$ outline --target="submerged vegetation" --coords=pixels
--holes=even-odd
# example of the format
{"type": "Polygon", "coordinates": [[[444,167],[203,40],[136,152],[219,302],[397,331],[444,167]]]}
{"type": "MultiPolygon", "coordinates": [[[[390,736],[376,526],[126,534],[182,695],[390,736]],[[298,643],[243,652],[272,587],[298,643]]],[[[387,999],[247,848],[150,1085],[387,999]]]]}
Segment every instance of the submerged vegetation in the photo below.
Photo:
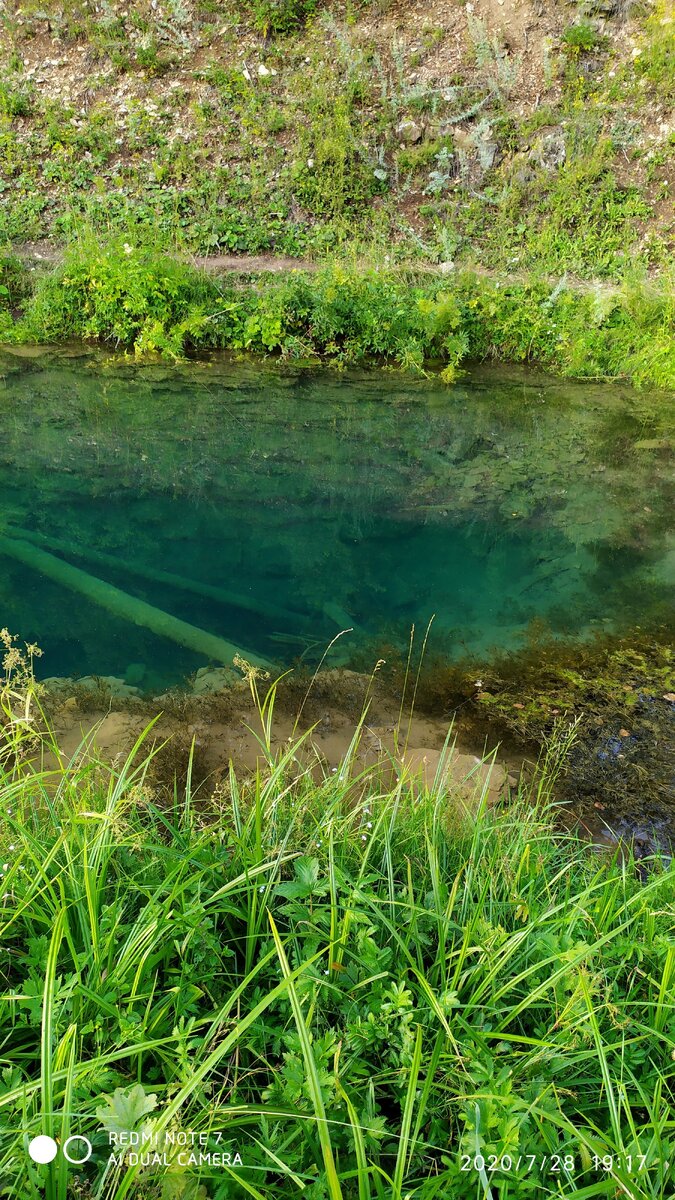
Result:
{"type": "Polygon", "coordinates": [[[441,772],[423,789],[405,776],[385,787],[377,769],[353,770],[363,717],[341,769],[322,778],[304,762],[301,735],[276,754],[271,747],[276,689],[249,675],[258,704],[259,768],[252,778],[227,778],[212,795],[187,789],[162,798],[150,786],[151,732],[139,741],[126,761],[107,766],[88,745],[66,762],[41,721],[31,679],[9,642],[3,712],[0,837],[3,845],[2,971],[4,1044],[11,1049],[0,1096],[4,1127],[0,1163],[4,1195],[15,1199],[136,1196],[145,1200],[296,1196],[350,1200],[491,1196],[525,1198],[551,1194],[628,1194],[636,1200],[666,1200],[673,1188],[675,1017],[673,1002],[675,889],[673,869],[654,860],[648,880],[638,878],[630,856],[595,856],[557,826],[552,790],[574,734],[560,730],[529,784],[501,811],[490,811],[478,787],[473,806],[460,805],[441,772]],[[49,1166],[31,1162],[26,1145],[38,1133],[52,1137],[75,1158],[90,1158],[70,1170],[61,1150],[49,1166]],[[39,744],[51,753],[55,766],[40,768],[39,744]],[[187,1148],[178,1132],[195,1134],[187,1148]]]}
{"type": "MultiPolygon", "coordinates": [[[[672,624],[651,630],[636,629],[627,637],[600,635],[582,641],[553,638],[541,623],[533,622],[527,644],[514,653],[499,652],[489,660],[450,664],[442,658],[421,664],[416,703],[429,711],[455,712],[464,728],[476,728],[476,722],[485,721],[484,729],[537,753],[562,724],[575,724],[575,738],[555,794],[595,829],[611,828],[614,834],[634,838],[647,846],[671,846],[675,833],[675,803],[672,768],[675,757],[675,659],[672,648],[672,624]],[[482,677],[477,688],[474,681],[479,671],[482,677]]],[[[391,669],[397,682],[402,678],[401,666],[391,669]]]]}
{"type": "Polygon", "coordinates": [[[536,280],[517,282],[462,272],[454,278],[372,267],[368,269],[332,264],[313,272],[293,271],[284,276],[227,283],[176,259],[121,243],[102,251],[88,241],[69,252],[64,263],[38,280],[18,320],[10,313],[19,287],[11,261],[6,262],[5,309],[0,321],[4,340],[49,342],[73,338],[96,339],[140,353],[154,352],[178,358],[193,350],[216,348],[275,354],[294,359],[322,358],[339,365],[378,359],[417,372],[432,362],[442,367],[443,378],[452,381],[461,362],[489,358],[536,363],[565,376],[590,379],[626,378],[638,385],[675,388],[675,291],[666,283],[583,288],[536,280]]]}

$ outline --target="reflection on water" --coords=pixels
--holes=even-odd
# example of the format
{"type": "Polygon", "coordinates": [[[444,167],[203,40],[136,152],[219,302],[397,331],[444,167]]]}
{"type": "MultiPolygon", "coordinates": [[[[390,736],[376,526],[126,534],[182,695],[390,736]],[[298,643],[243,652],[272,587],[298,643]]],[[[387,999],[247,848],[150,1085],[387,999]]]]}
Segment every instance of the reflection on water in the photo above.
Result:
{"type": "Polygon", "coordinates": [[[3,624],[45,649],[44,674],[126,674],[150,688],[178,681],[210,657],[117,614],[45,570],[45,553],[203,631],[278,663],[316,659],[336,632],[350,624],[355,631],[338,643],[343,657],[351,649],[406,643],[412,623],[419,628],[435,613],[433,640],[450,655],[517,646],[534,618],[567,635],[664,619],[673,580],[674,543],[668,532],[673,404],[617,387],[573,385],[515,371],[480,370],[451,388],[383,373],[335,374],[228,362],[142,366],[61,351],[31,359],[6,351],[0,357],[0,479],[3,624]],[[39,550],[34,560],[8,553],[8,537],[39,550]]]}

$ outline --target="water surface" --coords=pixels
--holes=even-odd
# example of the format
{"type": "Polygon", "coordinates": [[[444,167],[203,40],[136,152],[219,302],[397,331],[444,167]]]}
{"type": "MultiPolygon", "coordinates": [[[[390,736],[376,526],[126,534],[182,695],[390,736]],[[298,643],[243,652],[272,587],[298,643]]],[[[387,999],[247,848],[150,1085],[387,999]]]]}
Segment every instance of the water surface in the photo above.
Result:
{"type": "MultiPolygon", "coordinates": [[[[407,644],[412,623],[420,630],[434,614],[433,644],[451,656],[519,646],[535,621],[561,635],[586,636],[597,628],[622,631],[668,618],[675,549],[668,522],[672,506],[672,401],[619,387],[570,384],[514,370],[477,370],[453,387],[382,372],[348,374],[217,361],[180,366],[144,366],[67,348],[31,357],[4,350],[0,356],[0,507],[2,529],[160,609],[274,662],[316,661],[331,638],[349,624],[355,629],[333,649],[331,662],[407,644]],[[159,580],[156,573],[169,571],[191,587],[159,580]]],[[[43,648],[42,675],[117,675],[156,691],[207,664],[207,658],[112,614],[23,561],[3,552],[0,623],[43,648]]]]}

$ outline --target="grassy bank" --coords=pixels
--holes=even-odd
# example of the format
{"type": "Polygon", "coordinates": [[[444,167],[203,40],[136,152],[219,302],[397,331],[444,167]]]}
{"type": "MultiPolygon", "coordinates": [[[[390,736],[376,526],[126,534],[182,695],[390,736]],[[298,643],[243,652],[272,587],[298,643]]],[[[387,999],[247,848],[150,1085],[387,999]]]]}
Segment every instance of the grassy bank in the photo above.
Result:
{"type": "Polygon", "coordinates": [[[0,301],[0,335],[7,341],[53,342],[74,338],[95,339],[142,353],[159,353],[175,358],[198,350],[216,348],[281,355],[300,360],[321,358],[339,365],[374,360],[418,371],[433,363],[450,382],[463,362],[490,358],[533,363],[570,378],[627,379],[637,385],[675,388],[675,291],[666,277],[658,284],[627,282],[613,288],[572,286],[563,278],[556,284],[534,278],[518,282],[466,272],[452,275],[333,264],[312,272],[292,271],[281,277],[265,275],[233,283],[199,271],[183,261],[120,241],[100,250],[90,241],[73,246],[62,264],[34,280],[11,255],[4,260],[0,301]]]}
{"type": "Polygon", "coordinates": [[[423,12],[404,0],[184,0],[140,0],[132,6],[112,0],[103,7],[72,0],[46,10],[40,0],[7,0],[0,21],[0,242],[68,241],[90,222],[103,242],[117,234],[136,241],[150,227],[167,251],[313,255],[367,245],[398,261],[480,263],[487,266],[620,281],[635,265],[652,274],[666,268],[672,256],[675,137],[672,126],[674,29],[671,3],[520,6],[518,13],[487,0],[466,6],[430,0],[423,12]]]}
{"type": "Polygon", "coordinates": [[[2,970],[3,980],[2,1195],[19,1199],[244,1197],[377,1198],[595,1196],[668,1197],[672,1191],[675,1014],[673,1006],[675,874],[656,865],[645,883],[631,864],[598,856],[555,828],[551,794],[570,739],[565,733],[551,746],[534,783],[501,811],[488,811],[480,795],[467,813],[439,779],[421,793],[405,780],[384,789],[376,771],[349,773],[350,754],[338,771],[320,780],[304,766],[298,742],[275,758],[269,750],[275,693],[260,703],[258,732],[264,764],[253,779],[230,779],[210,798],[177,791],[173,803],[154,795],[148,781],[149,737],[114,768],[84,752],[48,773],[27,765],[37,715],[22,683],[5,686],[0,817],[3,853],[2,970]],[[35,1166],[25,1153],[29,1139],[41,1133],[58,1139],[84,1133],[94,1151],[85,1166],[69,1168],[60,1151],[50,1166],[35,1166]],[[154,1167],[110,1158],[110,1138],[143,1132],[167,1159],[154,1167]],[[232,1155],[209,1166],[181,1161],[175,1137],[180,1130],[204,1135],[199,1151],[232,1155]]]}

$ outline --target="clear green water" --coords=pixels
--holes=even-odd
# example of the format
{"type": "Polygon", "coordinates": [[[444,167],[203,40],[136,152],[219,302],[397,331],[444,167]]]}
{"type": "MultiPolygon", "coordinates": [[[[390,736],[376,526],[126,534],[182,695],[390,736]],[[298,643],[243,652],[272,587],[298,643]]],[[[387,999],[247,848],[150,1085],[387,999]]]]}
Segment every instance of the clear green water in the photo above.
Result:
{"type": "MultiPolygon", "coordinates": [[[[328,662],[407,643],[412,623],[420,630],[435,613],[432,643],[451,656],[517,647],[537,620],[561,635],[585,636],[598,627],[618,631],[667,618],[672,597],[674,542],[668,530],[672,501],[672,402],[615,387],[572,385],[513,371],[479,370],[453,388],[385,373],[335,374],[221,362],[177,367],[141,366],[69,349],[30,358],[4,350],[0,356],[0,509],[4,532],[28,531],[54,554],[175,616],[283,664],[315,659],[347,621],[355,631],[340,640],[328,662]],[[237,596],[230,604],[146,577],[161,569],[237,596]],[[118,559],[120,567],[92,562],[92,551],[118,559]]],[[[140,678],[149,690],[179,681],[208,660],[114,615],[5,553],[2,562],[0,624],[43,647],[42,675],[113,675],[140,678]]]]}

